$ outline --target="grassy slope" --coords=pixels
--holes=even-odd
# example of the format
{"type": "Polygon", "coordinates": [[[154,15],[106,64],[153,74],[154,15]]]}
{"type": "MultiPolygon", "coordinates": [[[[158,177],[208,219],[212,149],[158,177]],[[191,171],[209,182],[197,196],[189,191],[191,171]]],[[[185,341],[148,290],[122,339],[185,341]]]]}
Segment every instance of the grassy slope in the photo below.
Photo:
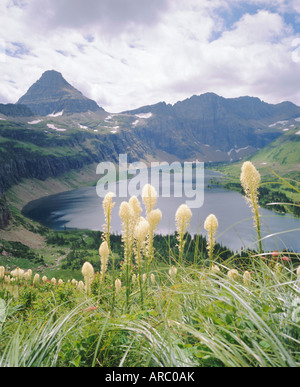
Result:
{"type": "Polygon", "coordinates": [[[264,162],[271,168],[276,171],[280,174],[289,174],[292,172],[296,172],[300,174],[300,135],[295,133],[299,133],[299,128],[288,132],[255,154],[251,159],[255,163],[260,163],[262,166],[264,162]]]}
{"type": "MultiPolygon", "coordinates": [[[[246,159],[253,162],[261,174],[262,178],[263,186],[270,191],[270,196],[277,196],[278,192],[284,194],[288,199],[294,203],[300,203],[300,193],[290,187],[288,182],[300,191],[300,135],[296,134],[300,128],[289,131],[270,144],[256,153],[251,157],[246,159]],[[274,175],[272,171],[287,181],[284,182],[274,175]]],[[[224,164],[213,167],[226,175],[224,183],[227,188],[241,191],[240,180],[239,180],[242,163],[247,160],[231,164],[224,164]]],[[[288,212],[291,206],[286,206],[288,212]]]]}
{"type": "MultiPolygon", "coordinates": [[[[18,266],[26,268],[40,268],[45,275],[55,276],[59,267],[59,261],[70,251],[67,249],[55,248],[51,245],[47,245],[45,238],[48,230],[36,223],[22,216],[20,212],[24,205],[31,201],[41,197],[95,184],[97,180],[96,169],[96,165],[90,165],[79,171],[72,171],[57,178],[50,178],[44,181],[40,181],[36,179],[25,179],[19,184],[14,186],[5,193],[8,201],[10,210],[12,215],[12,219],[8,227],[4,230],[0,230],[0,249],[5,251],[4,255],[0,255],[0,265],[7,265],[10,267],[18,266]],[[18,242],[27,247],[32,251],[32,256],[39,255],[43,257],[45,264],[43,268],[39,262],[34,263],[30,260],[19,259],[18,254],[22,245],[15,247],[18,242]],[[12,251],[16,251],[15,255],[12,251]]],[[[65,276],[60,272],[61,277],[65,276]]]]}
{"type": "Polygon", "coordinates": [[[220,272],[215,272],[202,266],[178,266],[177,275],[169,275],[168,271],[153,267],[151,271],[155,276],[155,281],[144,285],[145,304],[141,303],[138,283],[131,284],[130,301],[126,309],[125,305],[126,289],[124,285],[113,298],[112,279],[108,274],[104,282],[100,283],[99,275],[95,275],[91,295],[86,295],[71,284],[56,285],[45,282],[31,287],[31,281],[22,282],[18,285],[5,285],[0,279],[0,295],[7,303],[4,316],[5,322],[1,324],[0,347],[0,367],[121,367],[135,367],[288,367],[300,367],[299,340],[299,278],[290,264],[283,264],[278,270],[271,258],[269,263],[252,256],[247,267],[219,266],[220,272]],[[229,278],[226,272],[234,267],[238,270],[235,279],[229,278]],[[252,274],[247,283],[243,283],[243,272],[247,268],[252,274]]]}

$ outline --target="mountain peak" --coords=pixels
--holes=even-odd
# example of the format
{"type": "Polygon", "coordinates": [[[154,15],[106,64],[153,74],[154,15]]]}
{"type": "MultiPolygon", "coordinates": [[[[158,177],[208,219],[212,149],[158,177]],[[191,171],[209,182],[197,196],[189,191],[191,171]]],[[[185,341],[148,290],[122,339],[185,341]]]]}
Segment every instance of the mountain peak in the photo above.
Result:
{"type": "Polygon", "coordinates": [[[55,70],[48,70],[46,71],[42,74],[42,77],[44,77],[48,75],[54,75],[58,76],[63,77],[62,75],[63,74],[55,70]]]}
{"type": "Polygon", "coordinates": [[[42,82],[44,82],[48,80],[57,81],[61,81],[68,84],[68,82],[64,79],[63,74],[55,70],[46,70],[42,75],[39,81],[42,82]]]}
{"type": "Polygon", "coordinates": [[[62,74],[60,72],[53,70],[48,70],[42,74],[41,78],[32,85],[24,96],[20,98],[17,104],[23,104],[30,108],[35,114],[43,116],[64,111],[64,114],[83,113],[82,112],[103,110],[98,106],[96,102],[87,98],[79,91],[66,81],[62,74]]]}

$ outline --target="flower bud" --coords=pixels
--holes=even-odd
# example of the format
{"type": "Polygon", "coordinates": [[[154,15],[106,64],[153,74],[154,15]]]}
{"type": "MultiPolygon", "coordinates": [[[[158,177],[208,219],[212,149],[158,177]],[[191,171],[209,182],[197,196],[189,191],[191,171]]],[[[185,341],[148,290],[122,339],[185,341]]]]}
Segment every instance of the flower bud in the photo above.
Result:
{"type": "Polygon", "coordinates": [[[228,277],[233,280],[236,280],[238,278],[239,274],[237,270],[233,269],[233,270],[228,271],[228,277]]]}
{"type": "Polygon", "coordinates": [[[155,189],[152,185],[148,184],[147,184],[143,187],[142,194],[142,198],[144,205],[145,205],[147,214],[151,212],[155,206],[157,202],[157,193],[155,189]]]}
{"type": "Polygon", "coordinates": [[[248,286],[251,285],[251,273],[247,271],[246,271],[243,276],[243,280],[244,284],[248,286]]]}
{"type": "Polygon", "coordinates": [[[169,270],[169,274],[171,277],[175,277],[176,276],[178,271],[176,267],[174,266],[172,266],[169,270]]]}
{"type": "Polygon", "coordinates": [[[122,284],[120,279],[117,279],[115,282],[116,293],[117,292],[119,292],[121,290],[122,284]]]}
{"type": "Polygon", "coordinates": [[[36,285],[38,284],[40,279],[40,275],[39,274],[35,274],[33,281],[33,284],[36,285]]]}

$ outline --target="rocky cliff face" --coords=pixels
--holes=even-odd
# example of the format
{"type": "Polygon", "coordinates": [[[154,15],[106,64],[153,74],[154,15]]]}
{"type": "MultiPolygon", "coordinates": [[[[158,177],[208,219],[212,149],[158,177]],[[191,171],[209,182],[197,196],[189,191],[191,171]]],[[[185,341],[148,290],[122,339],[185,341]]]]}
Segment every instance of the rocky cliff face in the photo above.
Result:
{"type": "Polygon", "coordinates": [[[9,223],[10,218],[11,220],[11,215],[8,208],[6,200],[4,196],[0,196],[0,229],[4,229],[9,223]]]}
{"type": "Polygon", "coordinates": [[[79,132],[78,134],[64,138],[55,137],[50,140],[44,132],[33,132],[29,130],[9,129],[1,130],[0,126],[0,136],[5,136],[6,141],[1,144],[0,153],[0,194],[3,193],[12,186],[19,183],[24,178],[34,178],[42,181],[50,177],[57,177],[71,170],[78,170],[89,164],[107,161],[118,162],[119,158],[119,154],[126,152],[130,162],[141,160],[150,150],[135,137],[133,133],[127,132],[120,133],[118,136],[111,134],[94,135],[87,132],[79,132]],[[20,144],[26,144],[26,146],[20,146],[20,144]],[[34,150],[29,147],[35,146],[34,150]]]}
{"type": "Polygon", "coordinates": [[[2,114],[6,116],[15,117],[29,117],[33,116],[33,114],[31,110],[26,106],[21,104],[20,105],[12,104],[0,104],[0,114],[2,114]]]}
{"type": "Polygon", "coordinates": [[[179,102],[174,105],[168,105],[164,103],[143,107],[133,111],[126,112],[127,114],[138,115],[152,113],[151,119],[143,120],[133,129],[137,137],[144,140],[149,146],[173,153],[182,158],[191,158],[201,151],[201,146],[211,146],[215,151],[221,151],[227,154],[233,149],[240,149],[248,147],[252,149],[262,148],[282,134],[273,124],[279,121],[288,120],[300,117],[300,107],[288,102],[275,105],[268,104],[257,98],[247,97],[228,99],[219,96],[213,93],[207,93],[200,96],[194,96],[186,100],[179,102]]]}

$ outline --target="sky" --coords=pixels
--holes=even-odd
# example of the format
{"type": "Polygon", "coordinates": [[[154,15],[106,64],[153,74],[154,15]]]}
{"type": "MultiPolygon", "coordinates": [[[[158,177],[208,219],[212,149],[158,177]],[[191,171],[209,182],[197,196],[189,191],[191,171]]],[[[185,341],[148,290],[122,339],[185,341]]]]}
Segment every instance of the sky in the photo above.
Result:
{"type": "Polygon", "coordinates": [[[300,105],[300,0],[101,0],[0,0],[0,103],[15,103],[46,70],[55,70],[61,72],[66,80],[88,97],[94,100],[108,112],[115,113],[157,103],[161,101],[172,104],[195,95],[212,92],[229,99],[245,95],[257,97],[269,103],[279,103],[287,100],[300,105]]]}

